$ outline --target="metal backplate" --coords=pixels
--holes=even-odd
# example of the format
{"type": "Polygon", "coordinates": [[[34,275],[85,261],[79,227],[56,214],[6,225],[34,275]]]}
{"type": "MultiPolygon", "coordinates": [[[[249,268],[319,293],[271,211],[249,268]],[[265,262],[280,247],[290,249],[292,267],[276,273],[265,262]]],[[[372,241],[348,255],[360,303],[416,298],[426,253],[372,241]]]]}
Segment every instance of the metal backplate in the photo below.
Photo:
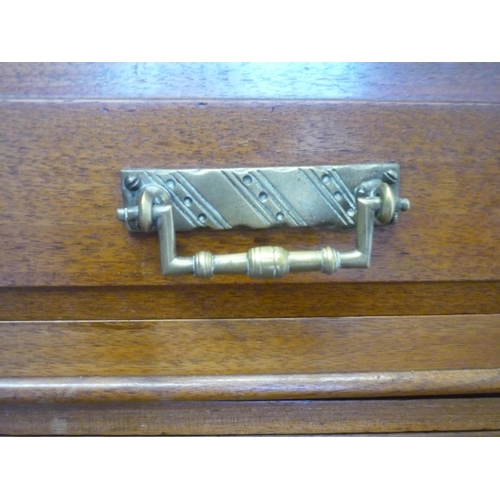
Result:
{"type": "MultiPolygon", "coordinates": [[[[238,227],[247,227],[257,229],[284,226],[311,226],[328,225],[340,227],[354,227],[356,218],[356,196],[370,196],[381,182],[389,182],[395,195],[399,196],[399,165],[390,163],[380,164],[363,164],[332,166],[295,166],[252,168],[192,169],[161,169],[147,170],[135,168],[122,170],[122,189],[125,208],[132,209],[137,206],[137,194],[146,186],[157,186],[169,193],[173,209],[175,230],[186,231],[202,227],[220,230],[238,227]]],[[[126,221],[127,229],[131,231],[139,230],[135,220],[126,221]]]]}

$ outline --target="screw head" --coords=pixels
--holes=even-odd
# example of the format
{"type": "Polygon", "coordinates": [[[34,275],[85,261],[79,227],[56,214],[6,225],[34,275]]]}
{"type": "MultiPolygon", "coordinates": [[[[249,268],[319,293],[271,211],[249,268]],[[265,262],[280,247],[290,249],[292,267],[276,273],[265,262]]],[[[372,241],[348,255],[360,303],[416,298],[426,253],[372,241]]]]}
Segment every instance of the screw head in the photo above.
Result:
{"type": "Polygon", "coordinates": [[[126,187],[129,191],[136,191],[140,186],[141,182],[139,178],[139,177],[136,176],[131,174],[125,178],[124,183],[126,187]]]}
{"type": "Polygon", "coordinates": [[[398,173],[394,170],[391,169],[383,173],[383,181],[390,185],[392,185],[396,183],[398,179],[398,173]]]}

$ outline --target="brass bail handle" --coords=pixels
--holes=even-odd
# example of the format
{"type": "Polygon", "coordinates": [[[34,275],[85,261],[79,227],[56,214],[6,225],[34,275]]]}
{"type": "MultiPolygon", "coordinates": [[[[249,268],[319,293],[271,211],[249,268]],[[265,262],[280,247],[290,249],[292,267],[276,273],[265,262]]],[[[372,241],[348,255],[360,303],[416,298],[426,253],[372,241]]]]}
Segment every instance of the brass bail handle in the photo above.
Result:
{"type": "Polygon", "coordinates": [[[331,275],[338,268],[369,268],[374,226],[376,221],[380,224],[387,224],[392,221],[398,211],[409,210],[409,200],[395,196],[391,187],[386,183],[380,183],[370,196],[356,198],[356,249],[351,251],[340,252],[328,246],[318,250],[306,251],[288,251],[284,248],[273,246],[266,246],[251,248],[247,252],[215,255],[207,251],[202,251],[190,257],[176,255],[175,231],[173,209],[169,193],[163,188],[156,186],[147,186],[137,195],[137,206],[131,209],[121,208],[117,210],[117,219],[124,221],[137,221],[139,228],[146,232],[159,231],[161,269],[163,275],[174,275],[193,274],[198,277],[209,278],[217,274],[245,274],[254,278],[280,278],[292,272],[320,272],[331,275]]]}

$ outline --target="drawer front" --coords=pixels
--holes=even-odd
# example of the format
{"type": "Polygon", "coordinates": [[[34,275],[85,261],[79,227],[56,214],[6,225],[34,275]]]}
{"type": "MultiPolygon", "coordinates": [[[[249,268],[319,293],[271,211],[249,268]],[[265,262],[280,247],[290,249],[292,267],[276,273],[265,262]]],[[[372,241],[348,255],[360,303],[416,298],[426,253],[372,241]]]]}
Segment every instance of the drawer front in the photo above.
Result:
{"type": "MultiPolygon", "coordinates": [[[[494,255],[500,234],[500,208],[496,200],[500,185],[497,173],[500,154],[500,109],[497,105],[313,102],[304,103],[217,101],[201,107],[192,102],[86,103],[2,102],[3,159],[7,162],[4,177],[2,241],[4,256],[1,263],[0,276],[2,286],[165,286],[251,283],[251,279],[238,276],[216,276],[208,281],[183,277],[163,277],[158,271],[158,238],[127,233],[115,217],[115,209],[122,205],[120,169],[133,166],[147,168],[315,165],[395,161],[401,165],[402,194],[409,197],[413,208],[394,225],[378,227],[374,234],[373,263],[368,270],[342,270],[331,276],[303,273],[286,276],[281,283],[306,284],[326,284],[342,282],[395,282],[490,281],[500,279],[500,265],[494,255]]],[[[204,248],[219,253],[241,252],[255,245],[276,245],[300,250],[330,245],[343,250],[352,248],[354,236],[350,231],[334,232],[326,228],[213,231],[203,230],[178,234],[178,246],[184,254],[193,254],[204,248]]]]}

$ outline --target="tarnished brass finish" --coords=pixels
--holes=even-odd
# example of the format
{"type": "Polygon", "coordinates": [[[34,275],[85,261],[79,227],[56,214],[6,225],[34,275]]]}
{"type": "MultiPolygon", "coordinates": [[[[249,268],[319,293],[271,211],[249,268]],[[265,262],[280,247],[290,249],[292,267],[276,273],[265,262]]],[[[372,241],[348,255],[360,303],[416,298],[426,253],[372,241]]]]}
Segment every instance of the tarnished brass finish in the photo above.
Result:
{"type": "Polygon", "coordinates": [[[375,221],[384,225],[394,220],[397,211],[409,209],[409,200],[399,198],[396,193],[399,187],[399,166],[390,165],[362,165],[331,167],[289,167],[266,169],[237,169],[222,171],[156,171],[146,173],[151,181],[131,196],[131,192],[137,191],[137,177],[124,170],[124,200],[128,206],[117,210],[117,218],[126,222],[129,229],[150,232],[157,230],[159,235],[162,273],[166,275],[192,274],[207,279],[216,274],[244,274],[256,278],[280,278],[292,272],[318,271],[329,275],[339,268],[363,268],[369,266],[375,221]],[[185,230],[209,223],[209,218],[215,229],[228,229],[234,226],[228,219],[240,221],[240,225],[252,225],[268,227],[276,225],[317,225],[336,222],[347,227],[354,222],[356,229],[356,249],[348,252],[339,252],[330,247],[308,251],[290,251],[274,246],[255,247],[243,253],[215,255],[204,250],[191,257],[177,256],[175,239],[176,221],[173,199],[179,200],[179,193],[174,190],[180,178],[186,186],[182,206],[177,205],[177,218],[185,230]],[[205,189],[214,190],[219,179],[227,179],[226,192],[219,204],[209,202],[201,191],[205,189]],[[317,200],[304,200],[303,206],[289,199],[296,193],[303,198],[303,187],[296,181],[301,179],[307,179],[305,185],[317,193],[317,200]],[[234,203],[233,212],[227,214],[231,200],[227,190],[230,185],[236,194],[244,193],[245,205],[234,203]],[[257,198],[243,191],[243,186],[252,184],[255,180],[259,185],[257,198]],[[325,205],[332,209],[332,215],[317,216],[314,212],[315,202],[323,214],[325,205]],[[200,188],[192,185],[197,176],[209,181],[200,188]],[[199,214],[186,211],[193,203],[197,204],[199,214]],[[353,186],[353,179],[362,182],[353,186]],[[389,178],[392,186],[382,180],[389,178]],[[270,216],[276,211],[275,220],[270,216]],[[262,205],[255,204],[258,198],[262,205]]]}

